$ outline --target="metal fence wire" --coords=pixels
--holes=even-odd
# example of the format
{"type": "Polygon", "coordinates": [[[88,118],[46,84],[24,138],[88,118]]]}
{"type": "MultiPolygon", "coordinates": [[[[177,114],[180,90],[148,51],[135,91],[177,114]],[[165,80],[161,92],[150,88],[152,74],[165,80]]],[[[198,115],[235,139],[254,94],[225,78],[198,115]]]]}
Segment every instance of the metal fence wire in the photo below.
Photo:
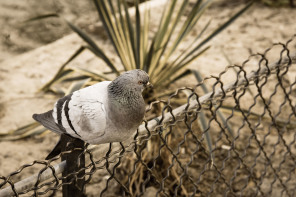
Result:
{"type": "Polygon", "coordinates": [[[24,165],[7,176],[0,176],[0,196],[78,196],[79,191],[83,191],[87,196],[296,196],[296,79],[295,56],[291,53],[296,47],[296,40],[295,36],[284,44],[280,43],[275,44],[263,53],[251,55],[241,66],[237,65],[229,66],[216,77],[212,76],[205,79],[193,88],[186,87],[178,89],[166,100],[153,102],[147,109],[147,119],[138,129],[133,139],[122,143],[104,144],[96,146],[85,145],[81,148],[70,149],[59,156],[48,161],[40,160],[24,165]],[[150,115],[158,111],[162,112],[159,117],[149,120],[150,115]],[[71,188],[77,189],[78,193],[65,193],[66,187],[71,188]],[[24,178],[23,173],[29,170],[34,175],[24,178]],[[59,163],[61,157],[65,158],[59,163]]]}

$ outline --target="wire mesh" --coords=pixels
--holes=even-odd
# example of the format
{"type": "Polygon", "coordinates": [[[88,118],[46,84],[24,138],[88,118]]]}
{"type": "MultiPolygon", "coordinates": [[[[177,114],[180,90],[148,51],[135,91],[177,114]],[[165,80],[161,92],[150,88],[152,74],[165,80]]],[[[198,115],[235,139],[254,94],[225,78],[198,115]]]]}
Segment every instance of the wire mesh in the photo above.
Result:
{"type": "MultiPolygon", "coordinates": [[[[156,101],[150,104],[146,114],[152,114],[161,108],[161,115],[157,118],[147,121],[139,128],[132,140],[122,143],[114,143],[109,145],[87,146],[76,150],[81,151],[80,157],[85,157],[85,166],[73,173],[63,176],[61,172],[65,170],[67,161],[58,164],[61,155],[48,161],[36,161],[24,165],[7,176],[0,176],[0,196],[60,196],[62,185],[76,184],[80,180],[84,180],[84,188],[80,188],[89,196],[223,196],[295,196],[296,170],[296,110],[295,106],[296,96],[295,57],[289,53],[296,47],[295,36],[284,44],[280,43],[274,45],[263,53],[251,55],[241,66],[237,65],[229,66],[216,77],[212,76],[207,78],[192,88],[186,87],[178,89],[165,101],[156,101]],[[31,170],[35,175],[25,179],[21,174],[27,170],[31,170]],[[203,96],[205,86],[210,88],[210,92],[203,96]],[[183,100],[184,105],[179,106],[183,100]]],[[[72,150],[61,153],[69,154],[72,150]]]]}

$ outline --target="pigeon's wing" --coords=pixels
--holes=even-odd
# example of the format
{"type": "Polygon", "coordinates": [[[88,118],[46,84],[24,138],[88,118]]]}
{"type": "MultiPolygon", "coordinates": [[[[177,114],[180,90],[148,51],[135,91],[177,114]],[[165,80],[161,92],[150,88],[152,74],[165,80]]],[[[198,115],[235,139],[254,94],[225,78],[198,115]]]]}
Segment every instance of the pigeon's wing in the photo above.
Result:
{"type": "Polygon", "coordinates": [[[104,81],[80,90],[76,91],[71,94],[64,97],[58,100],[55,104],[54,109],[42,114],[34,114],[33,118],[47,128],[54,132],[61,134],[68,134],[75,138],[79,138],[85,141],[94,137],[98,137],[104,134],[106,125],[106,109],[107,88],[110,82],[111,81],[104,81]]]}
{"type": "Polygon", "coordinates": [[[56,122],[60,125],[65,129],[67,133],[74,137],[87,141],[92,138],[101,136],[104,134],[106,126],[106,107],[107,87],[110,82],[102,82],[95,85],[79,90],[68,96],[68,98],[57,102],[53,112],[53,116],[56,122]]]}

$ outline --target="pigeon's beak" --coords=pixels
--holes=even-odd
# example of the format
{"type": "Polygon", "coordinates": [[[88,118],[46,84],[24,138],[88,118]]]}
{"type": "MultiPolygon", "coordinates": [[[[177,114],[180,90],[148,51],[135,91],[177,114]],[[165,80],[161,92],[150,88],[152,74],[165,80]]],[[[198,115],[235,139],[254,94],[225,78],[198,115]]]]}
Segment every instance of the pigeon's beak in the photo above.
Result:
{"type": "Polygon", "coordinates": [[[153,85],[149,82],[147,82],[146,87],[149,88],[153,88],[153,85]]]}

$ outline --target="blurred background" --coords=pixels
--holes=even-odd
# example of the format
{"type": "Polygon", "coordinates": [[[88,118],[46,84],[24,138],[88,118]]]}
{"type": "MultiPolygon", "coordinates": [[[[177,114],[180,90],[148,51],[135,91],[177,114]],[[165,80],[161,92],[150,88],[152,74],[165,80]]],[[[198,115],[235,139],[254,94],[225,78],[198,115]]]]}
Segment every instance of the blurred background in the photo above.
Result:
{"type": "MultiPolygon", "coordinates": [[[[52,79],[59,69],[84,42],[64,21],[56,18],[47,18],[28,22],[27,20],[46,14],[58,14],[91,36],[105,52],[114,64],[121,64],[100,21],[98,13],[92,1],[66,0],[49,0],[45,1],[27,0],[0,0],[0,111],[0,175],[6,176],[10,172],[17,170],[21,165],[37,160],[43,160],[46,155],[52,148],[58,139],[56,135],[50,132],[37,132],[29,129],[23,136],[11,135],[18,129],[31,122],[32,114],[51,109],[55,100],[68,91],[73,86],[59,87],[46,94],[38,91],[52,79]]],[[[209,43],[210,47],[196,60],[187,67],[196,70],[204,77],[212,75],[217,75],[225,69],[229,64],[240,64],[253,53],[262,52],[274,43],[285,42],[296,33],[296,25],[295,21],[296,15],[295,2],[291,0],[256,0],[254,4],[225,29],[214,37],[209,43]]],[[[201,20],[192,30],[186,39],[180,45],[179,52],[182,53],[197,36],[201,28],[211,21],[207,31],[213,31],[246,5],[250,1],[244,0],[215,0],[203,15],[201,20]]],[[[84,52],[74,61],[69,66],[89,69],[94,68],[104,72],[108,72],[106,64],[89,52],[84,52]]],[[[191,76],[182,79],[170,86],[169,90],[174,90],[179,87],[196,85],[197,80],[191,76]]],[[[153,11],[152,18],[160,19],[163,6],[153,11]]],[[[150,32],[155,32],[160,20],[152,20],[150,32]]],[[[33,170],[29,170],[19,178],[32,174],[33,170]]],[[[286,75],[294,80],[295,72],[286,75]]],[[[182,16],[181,21],[186,19],[189,11],[182,16]]],[[[133,7],[133,1],[128,1],[128,6],[133,7]]],[[[195,1],[189,1],[189,10],[195,1]]],[[[231,81],[231,77],[225,81],[231,81]]]]}

